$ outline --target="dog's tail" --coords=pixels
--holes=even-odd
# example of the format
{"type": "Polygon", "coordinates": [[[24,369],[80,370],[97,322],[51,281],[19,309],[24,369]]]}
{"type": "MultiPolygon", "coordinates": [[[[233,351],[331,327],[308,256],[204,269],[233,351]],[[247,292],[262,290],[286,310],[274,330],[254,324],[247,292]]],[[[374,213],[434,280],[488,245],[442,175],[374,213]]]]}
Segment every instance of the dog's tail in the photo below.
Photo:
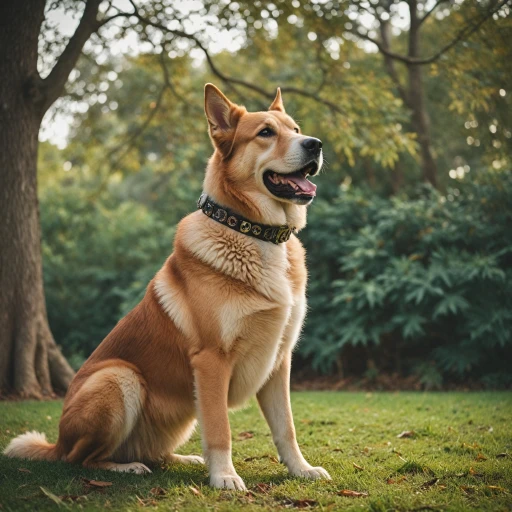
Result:
{"type": "Polygon", "coordinates": [[[39,460],[54,461],[59,459],[59,451],[56,444],[52,444],[47,441],[46,434],[33,431],[21,435],[12,440],[3,452],[7,457],[14,458],[21,458],[35,460],[39,460]]]}

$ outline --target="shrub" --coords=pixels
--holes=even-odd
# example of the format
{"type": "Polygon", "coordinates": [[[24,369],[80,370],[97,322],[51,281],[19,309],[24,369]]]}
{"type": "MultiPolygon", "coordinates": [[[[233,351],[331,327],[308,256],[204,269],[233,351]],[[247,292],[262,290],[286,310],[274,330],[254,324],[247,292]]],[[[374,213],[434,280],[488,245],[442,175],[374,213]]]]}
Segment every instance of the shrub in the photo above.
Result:
{"type": "Polygon", "coordinates": [[[60,188],[56,186],[46,188],[41,199],[43,205],[42,214],[44,277],[48,312],[51,329],[57,341],[76,368],[91,353],[122,316],[141,299],[148,283],[171,251],[174,228],[169,228],[142,204],[131,201],[109,204],[100,198],[94,201],[88,199],[87,192],[77,187],[60,188]]]}
{"type": "Polygon", "coordinates": [[[311,358],[315,367],[324,372],[332,371],[335,363],[349,371],[350,362],[343,359],[348,345],[364,346],[364,356],[376,362],[379,369],[404,373],[406,368],[417,367],[422,378],[433,387],[440,386],[440,378],[461,380],[470,376],[483,379],[489,384],[508,385],[512,380],[508,362],[512,353],[512,172],[485,176],[475,183],[458,183],[444,195],[428,187],[421,186],[412,197],[381,198],[361,189],[341,191],[334,201],[315,204],[311,208],[308,228],[304,237],[307,248],[310,275],[309,298],[310,312],[299,353],[311,358]]]}

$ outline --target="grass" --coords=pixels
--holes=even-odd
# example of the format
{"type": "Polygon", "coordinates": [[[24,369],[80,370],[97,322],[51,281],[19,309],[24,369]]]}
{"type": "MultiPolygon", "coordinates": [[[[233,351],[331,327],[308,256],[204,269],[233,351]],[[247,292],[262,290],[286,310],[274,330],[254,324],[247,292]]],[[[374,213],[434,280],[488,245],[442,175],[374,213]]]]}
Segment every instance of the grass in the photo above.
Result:
{"type": "MultiPolygon", "coordinates": [[[[313,465],[323,465],[333,477],[332,481],[311,482],[289,477],[285,469],[276,459],[268,428],[253,403],[247,408],[231,415],[234,464],[249,489],[248,494],[209,489],[206,469],[198,466],[175,466],[171,468],[156,468],[151,475],[141,476],[86,469],[61,462],[52,463],[12,460],[0,455],[0,507],[1,511],[46,510],[139,510],[143,507],[155,510],[203,510],[228,511],[277,510],[289,508],[311,508],[315,510],[419,511],[432,510],[512,510],[512,393],[375,393],[301,392],[292,395],[298,437],[305,456],[313,465]],[[96,487],[88,484],[83,478],[111,482],[110,487],[96,487]],[[368,494],[360,497],[346,497],[339,494],[344,489],[368,494]],[[410,436],[396,437],[404,431],[414,431],[410,436]]],[[[62,402],[0,402],[0,450],[14,435],[33,429],[45,432],[50,440],[56,440],[62,402]]],[[[200,453],[199,437],[197,432],[180,453],[200,453]]]]}

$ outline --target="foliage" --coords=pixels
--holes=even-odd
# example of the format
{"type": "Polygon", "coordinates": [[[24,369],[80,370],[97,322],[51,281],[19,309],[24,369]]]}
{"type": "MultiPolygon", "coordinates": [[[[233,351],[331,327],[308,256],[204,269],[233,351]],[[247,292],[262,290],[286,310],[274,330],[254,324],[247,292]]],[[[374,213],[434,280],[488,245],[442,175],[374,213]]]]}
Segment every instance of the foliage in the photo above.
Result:
{"type": "Polygon", "coordinates": [[[44,274],[49,321],[55,337],[76,366],[80,365],[112,328],[119,319],[141,299],[147,284],[171,250],[174,228],[165,224],[143,205],[129,200],[118,203],[89,199],[88,190],[76,182],[74,186],[50,186],[45,189],[41,197],[44,207],[42,211],[44,274]]]}
{"type": "MultiPolygon", "coordinates": [[[[148,20],[174,17],[171,25],[193,34],[190,20],[198,13],[209,27],[198,36],[207,47],[212,41],[211,23],[244,35],[230,49],[211,55],[219,70],[273,93],[277,84],[291,88],[283,96],[287,110],[299,121],[304,132],[323,139],[327,172],[318,177],[319,196],[310,208],[308,229],[300,235],[308,250],[310,275],[309,314],[298,358],[324,372],[341,371],[374,379],[379,372],[416,373],[426,389],[439,389],[446,381],[477,378],[494,388],[509,385],[510,374],[504,362],[511,345],[510,240],[510,146],[512,139],[510,121],[510,47],[507,43],[512,18],[497,17],[434,63],[424,67],[424,83],[432,125],[433,147],[440,171],[440,193],[417,185],[420,173],[417,140],[411,130],[410,117],[377,53],[347,32],[356,3],[337,4],[327,13],[327,4],[282,2],[271,10],[268,2],[198,3],[186,14],[173,4],[171,11],[158,8],[157,0],[144,7],[148,20]],[[294,88],[311,93],[313,97],[294,92],[294,88]]],[[[60,108],[74,106],[70,142],[60,151],[49,144],[41,144],[39,172],[46,289],[51,326],[57,341],[78,366],[144,291],[146,284],[171,251],[174,226],[193,208],[201,189],[204,166],[211,153],[202,106],[203,83],[214,80],[234,100],[252,109],[265,109],[269,101],[257,91],[219,78],[197,54],[190,53],[193,43],[167,33],[164,44],[157,38],[158,30],[139,23],[140,55],[107,55],[102,38],[93,36],[69,82],[60,108]]],[[[442,17],[427,19],[422,28],[422,48],[428,56],[475,15],[472,3],[446,5],[442,17]]],[[[133,20],[120,16],[118,31],[105,27],[100,33],[120,43],[133,20]]],[[[394,49],[403,52],[407,42],[406,32],[394,31],[394,49]]],[[[398,65],[401,80],[406,70],[398,65]]],[[[395,22],[401,12],[393,8],[395,22]]]]}
{"type": "Polygon", "coordinates": [[[512,378],[507,362],[512,354],[512,172],[497,174],[484,174],[474,183],[459,182],[446,196],[426,187],[419,188],[414,197],[381,198],[361,189],[340,190],[338,198],[331,203],[321,202],[311,207],[309,226],[305,237],[310,271],[310,306],[313,313],[308,318],[301,353],[312,357],[315,367],[329,371],[347,345],[364,345],[381,370],[404,372],[403,363],[409,368],[425,360],[432,361],[438,373],[451,378],[483,377],[510,382],[512,378]],[[386,360],[385,351],[391,348],[395,361],[386,360]]]}
{"type": "MultiPolygon", "coordinates": [[[[248,493],[213,490],[207,486],[208,479],[206,469],[197,465],[176,465],[165,468],[154,467],[152,474],[143,476],[88,469],[62,462],[21,461],[0,456],[0,504],[5,510],[26,511],[56,511],[52,495],[63,501],[62,509],[89,510],[135,511],[144,506],[151,510],[286,511],[308,506],[314,510],[375,511],[402,510],[508,510],[511,505],[512,460],[509,454],[511,393],[321,393],[291,393],[298,440],[306,457],[313,465],[323,465],[333,477],[332,481],[311,482],[289,477],[285,467],[277,462],[275,449],[267,427],[255,403],[249,407],[230,415],[233,437],[233,458],[235,467],[248,486],[248,493]],[[368,496],[353,498],[340,495],[343,490],[366,492],[368,496]],[[109,487],[95,488],[87,484],[86,479],[113,483],[109,487]],[[402,431],[412,431],[412,438],[396,438],[402,431]],[[238,435],[248,430],[254,435],[248,439],[238,435]]],[[[10,439],[28,429],[46,432],[51,443],[56,440],[62,402],[0,402],[0,451],[10,439]]],[[[179,452],[200,454],[201,447],[198,432],[179,452]]]]}

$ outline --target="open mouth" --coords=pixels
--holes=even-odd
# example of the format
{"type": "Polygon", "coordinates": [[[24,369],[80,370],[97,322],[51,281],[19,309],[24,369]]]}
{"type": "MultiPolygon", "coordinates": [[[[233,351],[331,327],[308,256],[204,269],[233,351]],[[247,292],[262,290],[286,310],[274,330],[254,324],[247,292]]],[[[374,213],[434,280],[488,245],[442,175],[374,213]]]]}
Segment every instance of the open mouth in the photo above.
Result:
{"type": "Polygon", "coordinates": [[[318,187],[307,179],[310,174],[313,175],[318,171],[318,162],[312,161],[302,168],[292,173],[283,174],[270,170],[265,171],[263,178],[264,183],[268,190],[274,195],[280,198],[292,200],[302,204],[310,202],[316,195],[316,188],[318,187]]]}

